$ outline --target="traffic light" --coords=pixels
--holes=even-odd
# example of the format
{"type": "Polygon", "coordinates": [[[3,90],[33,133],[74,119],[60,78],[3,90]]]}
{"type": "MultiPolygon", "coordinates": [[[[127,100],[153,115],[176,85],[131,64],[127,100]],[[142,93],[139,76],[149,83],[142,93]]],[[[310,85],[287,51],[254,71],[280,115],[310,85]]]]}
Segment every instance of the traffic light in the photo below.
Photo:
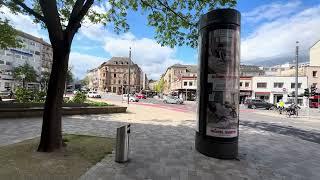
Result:
{"type": "Polygon", "coordinates": [[[304,89],[304,95],[305,97],[309,97],[309,93],[310,93],[308,88],[304,89]]]}
{"type": "Polygon", "coordinates": [[[311,96],[315,96],[316,94],[316,89],[318,89],[314,86],[311,86],[311,96]]]}

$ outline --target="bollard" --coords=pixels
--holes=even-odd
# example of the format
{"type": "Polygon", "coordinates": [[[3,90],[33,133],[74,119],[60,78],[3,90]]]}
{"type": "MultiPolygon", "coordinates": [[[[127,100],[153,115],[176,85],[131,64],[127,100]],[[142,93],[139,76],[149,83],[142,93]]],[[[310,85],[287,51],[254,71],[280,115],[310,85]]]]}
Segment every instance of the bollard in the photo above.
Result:
{"type": "Polygon", "coordinates": [[[117,128],[116,141],[116,147],[115,162],[122,163],[127,162],[129,158],[129,138],[130,128],[130,124],[123,126],[117,128]]]}

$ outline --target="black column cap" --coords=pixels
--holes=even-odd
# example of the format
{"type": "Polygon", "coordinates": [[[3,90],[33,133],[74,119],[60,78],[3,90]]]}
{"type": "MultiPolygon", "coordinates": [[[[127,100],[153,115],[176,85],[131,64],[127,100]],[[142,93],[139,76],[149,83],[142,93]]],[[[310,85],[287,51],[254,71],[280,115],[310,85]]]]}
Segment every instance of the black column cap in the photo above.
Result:
{"type": "Polygon", "coordinates": [[[213,10],[201,16],[200,20],[199,21],[199,30],[213,24],[232,24],[239,25],[240,27],[241,21],[241,16],[240,12],[234,9],[215,9],[217,10],[213,10]]]}

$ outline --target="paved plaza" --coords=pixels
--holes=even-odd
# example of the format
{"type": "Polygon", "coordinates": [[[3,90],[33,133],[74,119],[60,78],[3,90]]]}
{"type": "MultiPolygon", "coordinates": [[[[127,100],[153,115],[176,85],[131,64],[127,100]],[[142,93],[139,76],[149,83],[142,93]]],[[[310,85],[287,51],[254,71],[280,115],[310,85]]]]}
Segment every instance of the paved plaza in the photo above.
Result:
{"type": "MultiPolygon", "coordinates": [[[[86,172],[80,179],[85,180],[110,180],[114,179],[125,180],[135,179],[140,180],[146,179],[159,180],[175,179],[184,180],[216,180],[255,179],[286,179],[290,180],[299,179],[320,179],[320,132],[309,123],[310,127],[289,126],[285,123],[273,123],[277,118],[260,114],[253,111],[243,110],[241,116],[239,147],[239,160],[221,160],[207,157],[197,152],[194,147],[195,123],[195,114],[187,113],[163,108],[147,107],[143,105],[131,104],[128,109],[128,113],[104,115],[67,116],[63,118],[63,131],[69,133],[83,134],[115,137],[116,128],[124,124],[131,123],[130,148],[130,162],[125,164],[114,163],[114,155],[109,155],[86,172]],[[314,138],[306,138],[310,135],[314,138]]],[[[17,142],[40,135],[41,123],[41,118],[23,119],[0,119],[0,146],[17,142]]]]}

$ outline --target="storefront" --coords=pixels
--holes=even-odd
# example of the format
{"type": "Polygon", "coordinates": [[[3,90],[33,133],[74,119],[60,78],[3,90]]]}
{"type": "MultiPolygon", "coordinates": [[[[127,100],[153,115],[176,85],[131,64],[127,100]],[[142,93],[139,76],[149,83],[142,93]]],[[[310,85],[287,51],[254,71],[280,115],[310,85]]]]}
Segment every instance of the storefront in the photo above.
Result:
{"type": "Polygon", "coordinates": [[[269,102],[270,96],[270,92],[255,92],[255,99],[259,99],[263,100],[267,102],[269,102]]]}
{"type": "Polygon", "coordinates": [[[244,103],[246,99],[250,99],[250,98],[252,95],[252,91],[240,90],[240,97],[239,102],[240,104],[244,104],[244,103]]]}

